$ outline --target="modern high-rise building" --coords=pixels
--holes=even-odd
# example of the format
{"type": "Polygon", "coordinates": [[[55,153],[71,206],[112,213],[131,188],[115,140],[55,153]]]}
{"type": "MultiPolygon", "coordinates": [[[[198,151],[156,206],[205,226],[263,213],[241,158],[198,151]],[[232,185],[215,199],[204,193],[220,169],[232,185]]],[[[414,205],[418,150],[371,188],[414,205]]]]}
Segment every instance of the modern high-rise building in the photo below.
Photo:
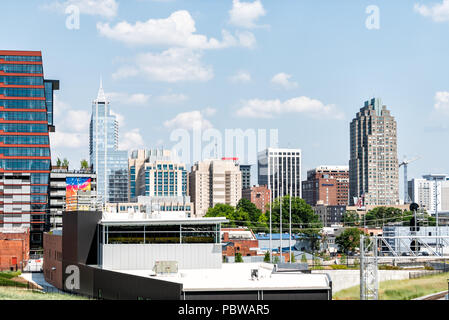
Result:
{"type": "Polygon", "coordinates": [[[302,197],[310,206],[316,206],[317,204],[335,206],[344,206],[348,205],[349,179],[349,166],[320,166],[307,172],[307,180],[302,182],[302,197]]]}
{"type": "Polygon", "coordinates": [[[350,204],[355,204],[360,199],[364,199],[364,205],[379,205],[383,206],[399,204],[399,173],[397,151],[397,125],[395,120],[386,106],[382,104],[381,100],[376,97],[365,103],[350,124],[350,156],[349,165],[350,185],[349,198],[350,204]]]}
{"type": "Polygon", "coordinates": [[[130,201],[135,201],[137,197],[141,196],[158,197],[181,197],[187,195],[187,188],[188,181],[186,165],[172,160],[171,154],[171,150],[134,150],[128,161],[129,169],[130,201]]]}
{"type": "Polygon", "coordinates": [[[113,203],[124,202],[128,201],[128,151],[118,151],[118,140],[119,136],[118,131],[119,126],[115,116],[111,112],[109,104],[110,104],[105,95],[101,82],[97,98],[93,101],[90,128],[90,165],[97,174],[97,195],[99,201],[113,203]]]}
{"type": "Polygon", "coordinates": [[[240,169],[242,173],[242,189],[247,189],[251,187],[251,165],[244,165],[240,164],[240,169]]]}
{"type": "Polygon", "coordinates": [[[302,192],[301,179],[301,149],[285,149],[269,148],[258,153],[258,185],[267,185],[272,192],[273,199],[290,194],[294,197],[301,197],[302,192]]]}
{"type": "Polygon", "coordinates": [[[449,176],[445,174],[433,174],[429,175],[424,175],[422,179],[413,179],[408,182],[408,190],[411,200],[419,205],[429,213],[434,215],[436,212],[436,208],[439,213],[449,213],[449,176]]]}
{"type": "Polygon", "coordinates": [[[3,189],[0,193],[3,199],[0,209],[0,228],[6,228],[21,227],[30,228],[30,249],[38,249],[42,247],[43,232],[48,228],[49,217],[48,212],[49,181],[51,166],[49,132],[54,132],[53,117],[53,90],[59,90],[59,81],[44,79],[42,56],[40,51],[2,51],[0,53],[0,171],[2,175],[3,189]],[[10,193],[6,193],[7,189],[15,189],[10,193]]]}
{"type": "Polygon", "coordinates": [[[226,160],[212,159],[201,161],[194,164],[189,175],[189,194],[194,205],[195,215],[200,218],[205,215],[208,209],[219,203],[235,206],[242,197],[242,173],[239,168],[239,165],[232,160],[226,160]]]}

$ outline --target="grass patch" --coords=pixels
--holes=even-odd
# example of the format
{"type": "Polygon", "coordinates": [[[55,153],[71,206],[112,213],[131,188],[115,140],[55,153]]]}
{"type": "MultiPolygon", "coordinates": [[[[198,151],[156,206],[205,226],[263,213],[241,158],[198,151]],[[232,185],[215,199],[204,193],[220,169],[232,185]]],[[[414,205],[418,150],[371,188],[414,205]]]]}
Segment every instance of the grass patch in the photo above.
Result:
{"type": "MultiPolygon", "coordinates": [[[[408,300],[435,293],[447,290],[447,281],[449,277],[449,273],[441,273],[443,274],[432,275],[420,278],[403,280],[393,280],[380,282],[379,287],[379,300],[408,300]]],[[[333,300],[360,300],[360,286],[356,286],[339,291],[333,294],[333,300]]]]}
{"type": "Polygon", "coordinates": [[[332,265],[330,266],[331,268],[332,269],[336,270],[340,270],[344,269],[342,270],[348,269],[348,266],[344,265],[332,265]]]}
{"type": "Polygon", "coordinates": [[[17,271],[13,272],[9,271],[4,271],[6,272],[0,272],[0,279],[11,279],[20,275],[21,275],[21,271],[17,271]]]}
{"type": "Polygon", "coordinates": [[[0,300],[89,300],[83,297],[72,295],[66,294],[48,293],[44,293],[37,291],[28,290],[12,287],[0,287],[0,300]]]}

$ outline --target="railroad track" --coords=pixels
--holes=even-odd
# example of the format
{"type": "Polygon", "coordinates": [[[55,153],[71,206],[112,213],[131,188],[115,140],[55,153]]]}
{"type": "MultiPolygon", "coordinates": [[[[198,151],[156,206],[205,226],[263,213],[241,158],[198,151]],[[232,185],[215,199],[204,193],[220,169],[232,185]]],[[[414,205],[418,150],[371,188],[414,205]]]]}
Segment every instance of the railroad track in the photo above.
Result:
{"type": "Polygon", "coordinates": [[[444,291],[442,292],[441,292],[426,296],[421,298],[415,299],[416,300],[437,300],[444,299],[445,297],[448,293],[448,291],[444,291]]]}

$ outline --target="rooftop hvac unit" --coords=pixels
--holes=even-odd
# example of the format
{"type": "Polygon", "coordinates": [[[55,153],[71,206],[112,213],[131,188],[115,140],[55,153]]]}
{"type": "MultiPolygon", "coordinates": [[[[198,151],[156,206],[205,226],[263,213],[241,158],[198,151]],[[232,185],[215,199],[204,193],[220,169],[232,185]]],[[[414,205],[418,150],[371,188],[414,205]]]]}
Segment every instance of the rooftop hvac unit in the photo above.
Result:
{"type": "Polygon", "coordinates": [[[157,274],[166,274],[177,273],[178,271],[178,262],[176,261],[156,261],[154,266],[153,271],[157,274]]]}

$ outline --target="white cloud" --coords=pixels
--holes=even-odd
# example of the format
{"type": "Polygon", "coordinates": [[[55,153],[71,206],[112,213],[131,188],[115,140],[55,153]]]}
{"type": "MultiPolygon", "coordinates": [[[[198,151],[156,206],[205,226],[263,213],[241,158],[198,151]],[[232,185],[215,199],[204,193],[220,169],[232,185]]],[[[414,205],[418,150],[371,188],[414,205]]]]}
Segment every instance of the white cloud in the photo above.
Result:
{"type": "MultiPolygon", "coordinates": [[[[126,68],[134,68],[137,73],[132,73],[133,76],[142,75],[151,80],[171,83],[183,81],[208,81],[214,77],[212,66],[204,66],[201,62],[202,53],[194,50],[178,48],[171,48],[159,54],[155,53],[149,53],[139,54],[135,60],[135,66],[126,66],[126,68]]],[[[112,76],[117,79],[129,77],[131,74],[125,74],[119,70],[112,76]]]]}
{"type": "Polygon", "coordinates": [[[123,127],[125,124],[125,119],[123,115],[119,113],[118,113],[111,109],[110,111],[111,115],[115,115],[116,116],[116,120],[118,123],[119,127],[123,127]]]}
{"type": "Polygon", "coordinates": [[[229,12],[230,17],[229,22],[233,25],[240,27],[249,28],[253,28],[257,27],[256,22],[259,18],[266,15],[266,12],[260,0],[257,0],[253,2],[241,2],[238,0],[233,0],[233,4],[232,8],[229,12]]]}
{"type": "Polygon", "coordinates": [[[321,117],[339,119],[343,119],[343,113],[337,109],[336,105],[326,105],[320,101],[303,96],[300,97],[294,98],[282,102],[278,99],[272,100],[267,100],[255,99],[244,101],[243,100],[241,108],[237,110],[237,116],[241,117],[258,118],[272,118],[287,113],[296,113],[305,114],[317,118],[321,117]]]}
{"type": "Polygon", "coordinates": [[[437,92],[435,96],[435,103],[434,108],[437,113],[445,115],[449,115],[449,92],[445,91],[440,91],[442,92],[437,92]]]}
{"type": "Polygon", "coordinates": [[[231,82],[238,83],[246,83],[251,81],[251,76],[249,72],[243,71],[238,71],[236,74],[230,77],[231,82]]]}
{"type": "Polygon", "coordinates": [[[208,107],[204,109],[201,112],[204,116],[209,117],[215,115],[217,111],[216,109],[211,107],[208,107]]]}
{"type": "Polygon", "coordinates": [[[208,129],[213,127],[209,121],[203,117],[203,115],[200,111],[196,110],[195,111],[180,113],[174,118],[170,120],[164,122],[164,127],[171,129],[179,129],[192,130],[198,128],[203,130],[208,129]]]}
{"type": "Polygon", "coordinates": [[[50,133],[51,148],[59,148],[63,147],[68,148],[87,148],[89,139],[88,133],[82,133],[64,132],[57,129],[55,133],[50,133]]]}
{"type": "Polygon", "coordinates": [[[277,74],[271,79],[271,81],[272,83],[283,87],[286,89],[292,89],[298,87],[298,83],[290,80],[292,76],[288,74],[282,72],[277,74]]]}
{"type": "Polygon", "coordinates": [[[108,18],[112,18],[116,16],[118,11],[118,3],[114,0],[68,0],[63,2],[59,1],[56,1],[44,6],[46,8],[58,11],[64,14],[66,9],[69,6],[75,6],[79,8],[81,14],[93,15],[97,15],[102,16],[108,18]]]}
{"type": "Polygon", "coordinates": [[[209,38],[205,35],[197,34],[194,20],[188,11],[184,10],[180,10],[172,13],[167,19],[150,19],[144,22],[137,21],[134,25],[124,20],[112,27],[107,23],[97,22],[97,29],[101,35],[111,39],[123,42],[130,45],[158,45],[172,47],[178,47],[196,49],[219,49],[234,46],[239,46],[252,47],[254,44],[254,35],[246,33],[241,33],[237,34],[237,38],[225,30],[222,30],[222,40],[220,41],[214,38],[209,38]]]}
{"type": "Polygon", "coordinates": [[[111,102],[113,103],[115,102],[123,104],[136,105],[143,105],[148,103],[150,96],[150,95],[139,93],[132,94],[115,92],[109,92],[111,93],[106,93],[106,95],[111,102]]]}
{"type": "Polygon", "coordinates": [[[183,102],[188,100],[189,98],[187,95],[183,94],[177,94],[176,93],[172,94],[162,95],[157,98],[160,102],[171,104],[183,102]]]}
{"type": "Polygon", "coordinates": [[[145,144],[142,136],[139,129],[135,128],[130,131],[125,132],[121,135],[119,143],[119,150],[129,150],[127,151],[143,148],[145,144]]]}
{"type": "Polygon", "coordinates": [[[437,3],[430,6],[426,5],[422,5],[417,3],[414,6],[414,10],[420,14],[426,17],[429,17],[436,22],[440,22],[449,21],[449,0],[444,0],[440,3],[437,3]]]}
{"type": "Polygon", "coordinates": [[[69,104],[61,100],[57,94],[54,95],[54,123],[56,128],[56,132],[50,134],[51,144],[52,148],[64,147],[69,148],[88,148],[88,131],[90,120],[90,113],[87,111],[72,108],[69,104]]]}

